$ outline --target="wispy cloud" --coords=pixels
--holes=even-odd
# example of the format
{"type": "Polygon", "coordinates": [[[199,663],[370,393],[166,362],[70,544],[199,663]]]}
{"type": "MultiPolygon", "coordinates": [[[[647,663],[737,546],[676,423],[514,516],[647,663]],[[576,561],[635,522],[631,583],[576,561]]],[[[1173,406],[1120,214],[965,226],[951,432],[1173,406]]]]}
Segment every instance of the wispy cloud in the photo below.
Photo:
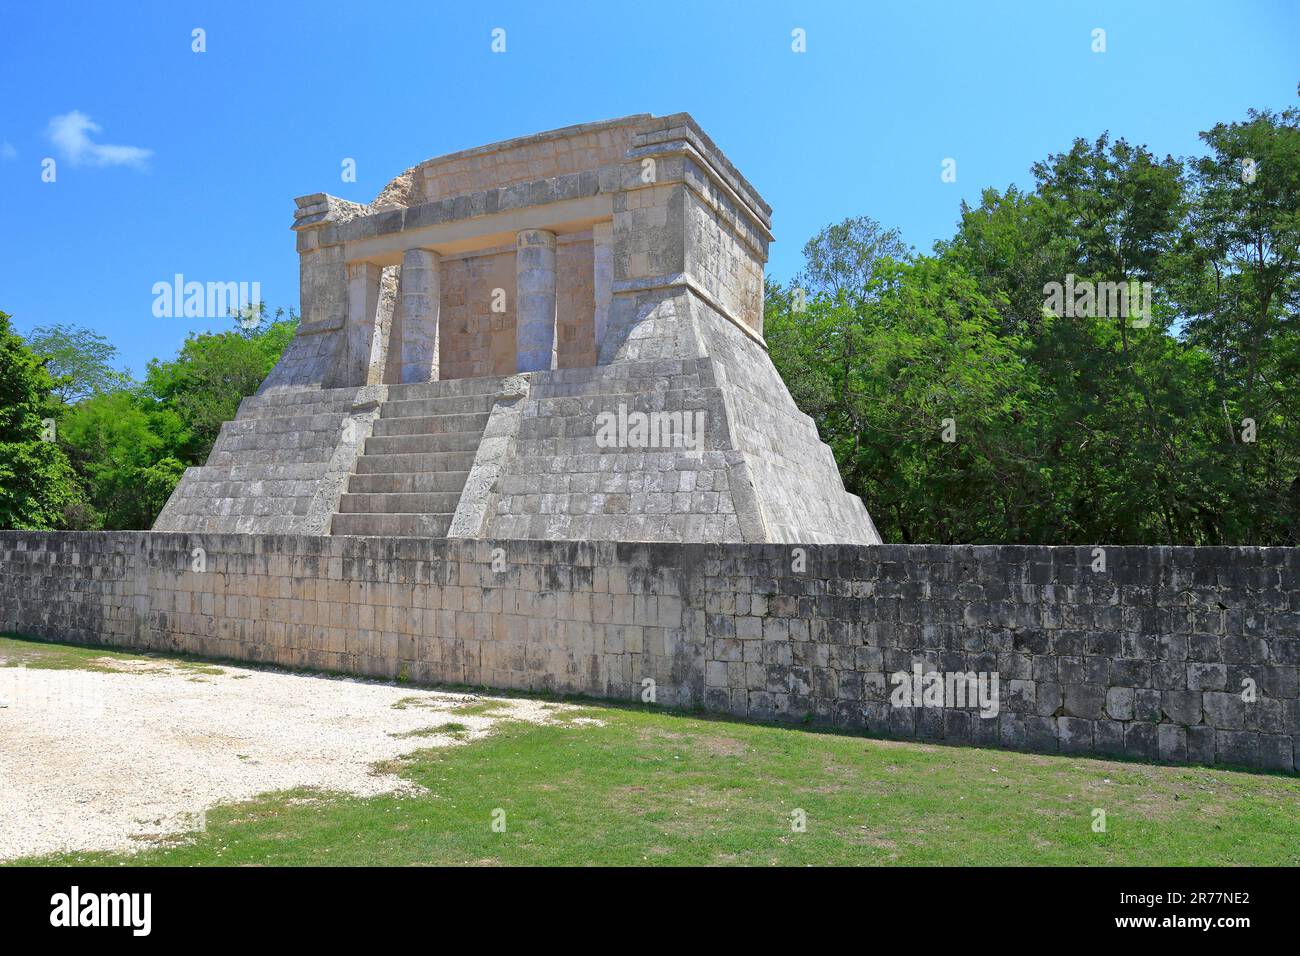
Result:
{"type": "Polygon", "coordinates": [[[0,159],[7,160],[11,160],[16,158],[18,154],[16,148],[8,141],[0,143],[0,159]]]}
{"type": "Polygon", "coordinates": [[[102,132],[101,127],[79,111],[74,110],[69,113],[52,118],[46,131],[50,140],[65,159],[73,165],[117,166],[122,165],[144,168],[153,151],[142,147],[104,144],[93,142],[89,134],[102,132]]]}

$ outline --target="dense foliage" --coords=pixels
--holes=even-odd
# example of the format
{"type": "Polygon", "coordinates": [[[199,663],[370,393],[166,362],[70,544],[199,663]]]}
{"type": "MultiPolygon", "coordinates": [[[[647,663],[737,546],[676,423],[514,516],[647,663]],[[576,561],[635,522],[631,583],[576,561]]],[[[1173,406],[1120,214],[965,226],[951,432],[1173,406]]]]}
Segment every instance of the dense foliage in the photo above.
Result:
{"type": "Polygon", "coordinates": [[[955,236],[928,255],[913,255],[892,231],[865,217],[830,226],[806,245],[804,270],[788,288],[769,282],[765,333],[775,361],[796,398],[834,449],[848,488],[863,497],[886,540],[912,542],[1300,544],[1300,268],[1300,110],[1280,114],[1251,112],[1245,122],[1220,125],[1202,135],[1210,155],[1180,162],[1105,136],[1034,165],[1035,189],[986,190],[978,207],[963,206],[955,236]],[[1152,307],[1144,314],[1045,309],[1048,284],[1149,281],[1152,307]]]}
{"type": "Polygon", "coordinates": [[[12,330],[9,315],[0,311],[0,527],[42,530],[61,527],[66,512],[74,506],[78,498],[76,478],[66,457],[56,442],[58,400],[52,395],[56,384],[42,362],[12,330]]]}
{"type": "Polygon", "coordinates": [[[111,364],[117,349],[103,336],[88,329],[60,324],[37,327],[25,339],[32,353],[45,358],[45,367],[55,382],[54,392],[64,403],[71,404],[93,395],[104,394],[128,387],[131,381],[130,375],[115,369],[111,364]]]}
{"type": "MultiPolygon", "coordinates": [[[[37,377],[44,376],[44,400],[34,391],[27,419],[40,423],[40,414],[57,419],[57,444],[45,443],[34,451],[56,456],[66,471],[69,491],[51,495],[44,510],[32,504],[27,512],[11,510],[0,516],[6,527],[60,527],[74,529],[149,529],[186,467],[204,463],[223,422],[234,418],[240,399],[255,392],[291,339],[297,324],[296,316],[279,311],[271,318],[263,309],[261,323],[236,322],[229,332],[190,334],[173,360],[153,360],[141,384],[111,367],[116,349],[87,329],[62,326],[35,330],[26,348],[16,336],[9,336],[37,377]],[[59,391],[69,400],[57,400],[59,391]]],[[[8,498],[22,490],[11,477],[18,469],[0,472],[0,487],[8,498]]],[[[9,417],[18,406],[4,396],[4,412],[9,417]]]]}

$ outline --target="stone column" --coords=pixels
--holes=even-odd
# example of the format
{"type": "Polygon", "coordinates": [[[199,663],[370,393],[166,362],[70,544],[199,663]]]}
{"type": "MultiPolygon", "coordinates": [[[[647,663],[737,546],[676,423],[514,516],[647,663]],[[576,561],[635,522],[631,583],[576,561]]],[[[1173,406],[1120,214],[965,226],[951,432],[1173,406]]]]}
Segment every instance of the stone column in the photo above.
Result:
{"type": "Polygon", "coordinates": [[[401,320],[398,363],[400,368],[398,382],[405,383],[434,381],[439,378],[440,256],[437,252],[419,248],[406,250],[403,257],[400,282],[401,320]]]}
{"type": "MultiPolygon", "coordinates": [[[[364,385],[376,385],[384,383],[395,323],[400,324],[397,305],[398,291],[397,266],[382,267],[375,318],[372,328],[371,341],[368,352],[367,369],[364,385]]],[[[400,342],[400,331],[396,339],[400,342]]]]}
{"type": "Polygon", "coordinates": [[[300,259],[300,313],[302,325],[317,331],[330,331],[342,328],[347,312],[347,272],[343,246],[336,224],[340,212],[334,199],[323,193],[297,198],[293,229],[297,235],[296,244],[300,259]]]}
{"type": "Polygon", "coordinates": [[[593,225],[593,264],[594,270],[593,283],[595,304],[594,313],[594,342],[596,355],[599,356],[601,345],[608,322],[613,292],[612,293],[614,271],[613,256],[613,229],[612,222],[600,222],[593,225]]]}
{"type": "Polygon", "coordinates": [[[345,331],[345,352],[341,373],[334,382],[335,387],[364,386],[367,382],[372,352],[375,323],[378,313],[382,267],[368,262],[357,262],[348,264],[348,307],[345,331]]]}
{"type": "Polygon", "coordinates": [[[554,233],[546,230],[531,229],[519,231],[517,238],[516,281],[516,325],[517,369],[521,372],[548,370],[555,367],[556,347],[556,238],[554,233]]]}

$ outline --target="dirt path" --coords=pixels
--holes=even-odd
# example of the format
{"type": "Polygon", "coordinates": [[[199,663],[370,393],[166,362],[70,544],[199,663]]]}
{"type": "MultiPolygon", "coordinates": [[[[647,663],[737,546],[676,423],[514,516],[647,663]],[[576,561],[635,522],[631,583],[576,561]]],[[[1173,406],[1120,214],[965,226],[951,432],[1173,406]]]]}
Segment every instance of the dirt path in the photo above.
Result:
{"type": "Polygon", "coordinates": [[[412,786],[391,773],[375,773],[372,765],[421,748],[456,745],[483,735],[502,717],[543,723],[566,707],[527,700],[476,698],[379,683],[231,667],[205,668],[174,666],[164,661],[115,661],[103,657],[94,663],[113,670],[52,670],[0,666],[0,860],[70,850],[130,850],[144,847],[159,836],[197,830],[211,806],[302,786],[365,796],[412,786]],[[491,715],[481,714],[484,702],[493,703],[491,715]]]}

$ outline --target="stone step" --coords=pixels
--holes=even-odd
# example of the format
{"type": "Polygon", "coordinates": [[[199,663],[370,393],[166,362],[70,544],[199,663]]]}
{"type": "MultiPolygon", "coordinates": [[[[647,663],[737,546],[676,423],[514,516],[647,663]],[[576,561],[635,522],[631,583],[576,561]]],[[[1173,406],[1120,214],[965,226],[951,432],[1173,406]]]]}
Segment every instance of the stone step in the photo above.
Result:
{"type": "Polygon", "coordinates": [[[486,394],[496,395],[505,377],[497,376],[454,379],[389,386],[387,400],[392,401],[486,394]]]}
{"type": "Polygon", "coordinates": [[[316,483],[298,480],[257,479],[246,481],[225,479],[211,480],[199,476],[191,478],[188,483],[190,497],[212,498],[219,502],[223,499],[247,495],[255,497],[280,498],[309,497],[314,493],[316,483]]]}
{"type": "Polygon", "coordinates": [[[315,432],[328,432],[336,435],[341,428],[346,416],[330,413],[249,417],[239,418],[223,423],[222,431],[228,435],[267,434],[315,432]]]}
{"type": "Polygon", "coordinates": [[[279,432],[252,431],[239,433],[223,431],[214,445],[214,450],[220,452],[261,452],[265,451],[310,453],[323,451],[327,457],[332,454],[341,437],[341,429],[332,429],[325,431],[279,432]]]}
{"type": "Polygon", "coordinates": [[[345,396],[318,391],[269,396],[254,396],[243,399],[238,410],[238,418],[319,414],[345,414],[354,407],[354,395],[350,389],[345,396]]]}
{"type": "Polygon", "coordinates": [[[489,412],[468,414],[446,414],[389,418],[383,418],[376,420],[372,434],[376,437],[423,434],[427,435],[457,433],[473,433],[481,435],[488,421],[489,412]]]}
{"type": "Polygon", "coordinates": [[[326,447],[304,448],[253,448],[241,444],[234,447],[215,450],[210,454],[206,464],[210,467],[232,467],[241,465],[247,462],[251,450],[265,464],[281,465],[326,464],[333,455],[333,448],[326,447]]]}
{"type": "Polygon", "coordinates": [[[396,514],[419,513],[451,513],[455,511],[460,495],[459,490],[434,493],[346,493],[341,496],[338,511],[342,513],[373,513],[396,514]]]}
{"type": "Polygon", "coordinates": [[[349,480],[347,491],[353,494],[394,494],[454,492],[458,497],[468,476],[468,471],[451,470],[438,472],[377,474],[353,474],[349,480]]]}
{"type": "Polygon", "coordinates": [[[367,438],[331,522],[331,534],[346,535],[445,537],[486,427],[501,379],[465,379],[390,387],[371,435],[367,438]]]}
{"type": "Polygon", "coordinates": [[[495,400],[495,393],[473,395],[418,399],[390,400],[383,403],[380,412],[381,419],[413,417],[428,417],[438,415],[483,413],[490,412],[495,400]]]}
{"type": "Polygon", "coordinates": [[[330,533],[335,535],[424,537],[445,537],[453,517],[451,513],[433,514],[382,514],[370,513],[352,514],[338,513],[333,516],[330,533]]]}
{"type": "Polygon", "coordinates": [[[468,471],[472,468],[475,456],[475,451],[451,451],[453,452],[401,454],[367,454],[357,458],[356,474],[390,474],[453,471],[468,471]]]}
{"type": "Polygon", "coordinates": [[[482,431],[440,434],[408,434],[367,438],[365,444],[364,457],[375,455],[415,454],[454,452],[472,452],[476,450],[482,438],[482,431]]]}
{"type": "Polygon", "coordinates": [[[310,497],[280,497],[265,495],[255,495],[247,491],[243,493],[223,498],[188,496],[178,501],[177,506],[179,514],[202,514],[226,516],[250,515],[255,516],[290,515],[307,515],[310,497]]]}
{"type": "Polygon", "coordinates": [[[208,482],[228,481],[293,480],[305,481],[314,483],[319,480],[325,466],[325,463],[293,463],[283,464],[242,462],[238,464],[218,465],[211,463],[194,469],[196,480],[208,482]]]}

